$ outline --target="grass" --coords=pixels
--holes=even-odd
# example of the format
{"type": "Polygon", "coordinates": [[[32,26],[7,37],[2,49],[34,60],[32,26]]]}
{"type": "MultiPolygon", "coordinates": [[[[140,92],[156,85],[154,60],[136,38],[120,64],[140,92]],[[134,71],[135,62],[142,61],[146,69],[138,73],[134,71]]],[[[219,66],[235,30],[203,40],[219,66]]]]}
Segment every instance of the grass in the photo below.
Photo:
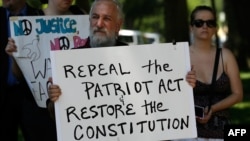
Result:
{"type": "Polygon", "coordinates": [[[242,72],[241,75],[242,82],[243,84],[243,88],[244,96],[243,101],[235,105],[230,109],[232,121],[233,124],[249,124],[250,126],[250,72],[242,72]]]}
{"type": "Polygon", "coordinates": [[[232,121],[233,124],[249,124],[250,126],[250,95],[249,92],[247,96],[246,94],[242,102],[235,105],[230,109],[232,121]]]}

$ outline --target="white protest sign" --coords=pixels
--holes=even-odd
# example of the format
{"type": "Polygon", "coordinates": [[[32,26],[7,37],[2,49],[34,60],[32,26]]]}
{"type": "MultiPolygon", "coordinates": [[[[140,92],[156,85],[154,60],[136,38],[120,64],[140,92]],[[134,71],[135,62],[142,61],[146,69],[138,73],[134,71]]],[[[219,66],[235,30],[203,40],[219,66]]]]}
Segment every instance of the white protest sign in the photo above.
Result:
{"type": "Polygon", "coordinates": [[[193,95],[192,87],[185,80],[187,72],[190,70],[190,62],[188,44],[187,42],[180,42],[175,45],[168,43],[149,45],[141,45],[117,47],[110,47],[83,49],[77,49],[65,51],[51,51],[52,74],[54,83],[60,86],[62,94],[55,104],[56,121],[58,141],[66,141],[89,140],[93,141],[97,140],[118,141],[136,141],[140,140],[147,141],[165,140],[181,138],[193,138],[197,136],[194,110],[193,95]]]}
{"type": "Polygon", "coordinates": [[[71,48],[81,46],[85,44],[86,39],[89,34],[89,22],[88,15],[68,15],[66,16],[30,16],[12,17],[10,18],[11,36],[15,41],[18,48],[18,52],[14,54],[15,59],[20,68],[23,73],[26,80],[39,107],[46,107],[46,101],[48,98],[48,91],[47,93],[49,83],[47,78],[51,77],[51,62],[49,56],[49,50],[67,50],[71,48]]]}

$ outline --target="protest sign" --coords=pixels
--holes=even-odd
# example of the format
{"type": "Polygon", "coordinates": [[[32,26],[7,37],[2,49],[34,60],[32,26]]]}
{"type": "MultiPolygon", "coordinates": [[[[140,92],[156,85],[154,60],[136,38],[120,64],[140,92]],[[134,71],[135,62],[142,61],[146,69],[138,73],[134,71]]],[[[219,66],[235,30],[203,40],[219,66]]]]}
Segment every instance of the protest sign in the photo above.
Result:
{"type": "Polygon", "coordinates": [[[46,107],[46,101],[48,98],[48,94],[47,90],[49,85],[48,78],[51,77],[51,62],[49,56],[49,50],[67,50],[76,47],[84,45],[87,37],[89,34],[89,22],[88,15],[68,15],[66,16],[20,16],[10,17],[11,37],[14,39],[17,46],[17,53],[14,53],[14,57],[22,72],[31,90],[35,100],[39,107],[46,107]]]}
{"type": "Polygon", "coordinates": [[[123,141],[136,141],[141,140],[145,141],[162,140],[167,140],[181,138],[193,138],[197,136],[194,109],[193,93],[192,88],[185,79],[187,73],[190,69],[190,63],[188,42],[180,42],[175,45],[168,43],[145,45],[140,45],[117,47],[110,47],[83,49],[78,49],[63,51],[51,51],[51,58],[53,82],[61,87],[62,94],[55,103],[56,122],[58,139],[60,141],[94,140],[123,141]]]}

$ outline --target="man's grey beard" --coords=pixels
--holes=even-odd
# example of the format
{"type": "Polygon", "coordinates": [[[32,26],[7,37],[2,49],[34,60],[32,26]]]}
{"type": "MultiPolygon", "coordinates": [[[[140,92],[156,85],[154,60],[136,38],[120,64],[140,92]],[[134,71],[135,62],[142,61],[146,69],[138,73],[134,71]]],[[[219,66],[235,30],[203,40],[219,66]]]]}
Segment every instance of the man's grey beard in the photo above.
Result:
{"type": "Polygon", "coordinates": [[[102,36],[94,35],[92,30],[91,32],[90,30],[90,46],[93,47],[102,47],[115,46],[116,42],[116,36],[114,35],[107,37],[109,36],[102,36]]]}

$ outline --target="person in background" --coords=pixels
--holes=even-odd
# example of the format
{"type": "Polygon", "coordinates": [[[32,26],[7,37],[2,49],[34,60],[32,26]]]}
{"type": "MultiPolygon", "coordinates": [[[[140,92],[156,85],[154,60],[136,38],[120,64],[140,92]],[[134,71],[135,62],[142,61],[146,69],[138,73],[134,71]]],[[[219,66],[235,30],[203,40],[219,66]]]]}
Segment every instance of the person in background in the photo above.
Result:
{"type": "MultiPolygon", "coordinates": [[[[25,124],[27,121],[28,125],[24,125],[25,129],[22,130],[23,132],[24,137],[26,141],[56,141],[56,128],[54,120],[51,118],[50,113],[49,113],[47,108],[41,108],[36,105],[36,103],[31,92],[30,91],[25,81],[23,75],[21,71],[15,62],[16,61],[12,58],[13,63],[12,61],[11,65],[12,67],[12,72],[17,76],[21,77],[24,84],[25,82],[26,86],[25,84],[26,95],[30,98],[28,100],[26,99],[22,101],[24,101],[24,105],[22,109],[21,114],[24,116],[25,124]]],[[[86,12],[78,7],[78,6],[72,4],[73,1],[63,0],[49,0],[47,8],[38,11],[35,15],[70,15],[74,14],[78,15],[82,15],[86,14],[86,12]]],[[[7,44],[7,38],[6,36],[5,53],[6,51],[5,56],[7,56],[6,53],[11,57],[13,52],[17,52],[17,46],[16,48],[15,41],[11,38],[9,38],[7,44]]],[[[21,101],[18,99],[13,95],[13,98],[17,99],[16,101],[19,102],[21,101]]],[[[42,0],[42,3],[46,3],[46,0],[42,0]]],[[[24,89],[24,87],[20,87],[20,89],[24,89]]],[[[15,89],[16,91],[20,91],[19,89],[15,89]]],[[[12,0],[15,1],[22,1],[20,0],[12,0]]],[[[5,111],[9,111],[11,110],[7,110],[5,111]]],[[[16,3],[19,4],[21,3],[16,3]]]]}
{"type": "MultiPolygon", "coordinates": [[[[43,9],[44,15],[52,15],[50,16],[57,15],[84,15],[88,13],[83,9],[80,8],[76,5],[72,5],[73,0],[39,0],[44,4],[48,3],[48,4],[47,8],[43,9]]],[[[51,109],[53,110],[54,108],[52,104],[50,104],[50,99],[48,99],[46,103],[47,103],[47,107],[50,113],[50,115],[54,120],[54,115],[52,111],[51,113],[51,109]]]]}
{"type": "Polygon", "coordinates": [[[1,18],[0,27],[0,36],[1,40],[0,45],[1,68],[0,75],[1,80],[0,84],[1,106],[1,113],[0,120],[1,124],[0,129],[1,127],[0,138],[10,141],[18,141],[19,133],[19,126],[25,141],[56,141],[55,123],[53,121],[50,117],[47,109],[38,107],[28,86],[23,76],[21,75],[14,75],[12,69],[12,64],[14,64],[15,60],[5,52],[5,48],[12,46],[8,42],[8,38],[10,35],[9,16],[33,16],[42,14],[41,10],[33,8],[26,3],[26,0],[2,0],[3,7],[0,7],[0,20],[1,18]]]}
{"type": "Polygon", "coordinates": [[[191,12],[191,24],[190,28],[193,35],[193,42],[190,47],[191,64],[193,65],[196,72],[196,86],[194,89],[194,99],[195,105],[201,106],[205,108],[204,113],[204,117],[196,117],[197,125],[198,138],[192,139],[184,139],[190,141],[194,140],[203,141],[223,141],[224,132],[223,131],[225,125],[230,124],[229,108],[238,103],[242,101],[243,95],[243,89],[238,66],[234,55],[229,49],[225,48],[220,48],[219,61],[218,65],[217,76],[213,85],[211,85],[212,81],[213,72],[216,52],[219,47],[213,44],[212,37],[216,34],[217,30],[216,16],[214,11],[211,7],[205,6],[198,6],[191,12]]]}
{"type": "Polygon", "coordinates": [[[76,5],[72,5],[73,1],[74,0],[40,0],[42,4],[46,4],[48,3],[47,7],[44,10],[43,8],[44,15],[80,15],[87,14],[87,12],[83,9],[80,8],[76,5]]]}
{"type": "MultiPolygon", "coordinates": [[[[119,31],[122,25],[123,21],[123,15],[121,5],[115,0],[95,0],[92,4],[90,11],[90,17],[89,15],[90,25],[90,34],[85,45],[78,48],[93,48],[98,47],[117,46],[126,46],[128,45],[122,42],[121,42],[117,39],[119,31]]],[[[50,104],[53,105],[55,101],[59,98],[61,94],[61,90],[59,86],[55,84],[53,84],[49,86],[49,92],[50,104]]],[[[193,87],[195,86],[196,79],[195,78],[195,72],[193,71],[189,71],[191,72],[188,72],[186,80],[187,80],[189,84],[193,87]]],[[[50,111],[54,112],[53,110],[53,106],[52,105],[50,111]]],[[[49,81],[52,81],[51,77],[49,81]]]]}

